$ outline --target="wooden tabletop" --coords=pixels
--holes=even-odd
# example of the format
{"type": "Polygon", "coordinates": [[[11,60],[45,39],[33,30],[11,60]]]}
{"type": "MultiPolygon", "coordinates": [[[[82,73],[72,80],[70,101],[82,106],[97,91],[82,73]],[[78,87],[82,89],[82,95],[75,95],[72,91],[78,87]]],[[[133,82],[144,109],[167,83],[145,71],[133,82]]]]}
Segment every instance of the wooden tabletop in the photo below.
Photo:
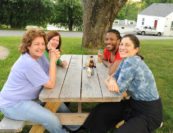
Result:
{"type": "Polygon", "coordinates": [[[106,68],[103,64],[98,62],[96,57],[98,56],[94,55],[94,61],[96,65],[96,68],[94,68],[94,73],[95,74],[90,77],[87,76],[87,73],[85,67],[87,60],[90,55],[64,55],[60,57],[62,58],[60,59],[65,60],[69,63],[67,68],[57,67],[57,77],[56,86],[55,88],[50,90],[46,89],[43,89],[40,94],[39,97],[40,100],[46,102],[119,102],[122,98],[122,96],[118,95],[115,93],[108,91],[108,90],[105,85],[104,80],[107,78],[108,74],[108,68],[106,68]]]}

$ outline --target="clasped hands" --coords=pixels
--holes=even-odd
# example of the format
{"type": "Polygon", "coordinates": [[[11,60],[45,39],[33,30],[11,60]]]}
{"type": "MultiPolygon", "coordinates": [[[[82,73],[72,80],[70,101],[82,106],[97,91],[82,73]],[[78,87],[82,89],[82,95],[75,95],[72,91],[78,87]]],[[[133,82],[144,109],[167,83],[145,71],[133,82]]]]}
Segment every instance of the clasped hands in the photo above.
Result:
{"type": "Polygon", "coordinates": [[[60,57],[60,51],[57,49],[56,49],[53,47],[52,46],[49,42],[47,46],[47,47],[49,51],[49,56],[51,61],[52,60],[57,61],[60,57]]]}

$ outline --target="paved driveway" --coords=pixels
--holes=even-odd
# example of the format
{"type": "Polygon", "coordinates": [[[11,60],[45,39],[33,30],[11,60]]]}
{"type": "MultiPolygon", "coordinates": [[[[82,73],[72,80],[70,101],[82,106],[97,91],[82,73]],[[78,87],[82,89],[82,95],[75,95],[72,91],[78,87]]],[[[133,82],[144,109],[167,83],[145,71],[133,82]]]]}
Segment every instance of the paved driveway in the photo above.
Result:
{"type": "MultiPolygon", "coordinates": [[[[22,31],[18,30],[0,30],[0,36],[22,36],[23,35],[25,31],[20,30],[22,31]]],[[[60,32],[60,34],[64,37],[82,37],[83,33],[81,32],[60,32]]]]}
{"type": "MultiPolygon", "coordinates": [[[[0,30],[0,36],[21,36],[23,35],[25,31],[13,30],[0,30]]],[[[140,40],[151,40],[155,39],[153,40],[160,39],[173,39],[173,35],[172,37],[158,36],[160,37],[156,36],[147,36],[137,35],[140,40]]],[[[81,32],[64,32],[60,31],[60,33],[62,36],[63,37],[82,37],[83,33],[81,32]]],[[[124,29],[118,29],[123,37],[124,34],[130,33],[134,34],[134,33],[133,29],[128,29],[130,30],[124,29]]]]}

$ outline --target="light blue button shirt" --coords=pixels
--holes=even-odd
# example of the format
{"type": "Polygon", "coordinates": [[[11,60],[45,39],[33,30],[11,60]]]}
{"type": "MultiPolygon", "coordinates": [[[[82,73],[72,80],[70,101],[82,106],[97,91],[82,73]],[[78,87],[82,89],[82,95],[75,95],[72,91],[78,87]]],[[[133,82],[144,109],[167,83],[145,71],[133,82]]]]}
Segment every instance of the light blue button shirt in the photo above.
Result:
{"type": "Polygon", "coordinates": [[[159,95],[157,89],[155,80],[153,75],[151,71],[147,65],[145,63],[139,56],[133,56],[131,57],[125,58],[121,63],[119,67],[114,76],[116,78],[118,86],[119,86],[120,92],[121,93],[125,91],[135,100],[150,101],[156,100],[159,99],[159,95]]]}

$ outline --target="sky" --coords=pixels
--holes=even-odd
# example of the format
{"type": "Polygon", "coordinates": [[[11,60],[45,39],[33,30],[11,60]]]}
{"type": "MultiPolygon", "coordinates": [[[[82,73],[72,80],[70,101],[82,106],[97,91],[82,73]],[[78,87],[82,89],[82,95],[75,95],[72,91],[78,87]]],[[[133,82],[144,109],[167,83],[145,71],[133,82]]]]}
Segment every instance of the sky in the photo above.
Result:
{"type": "Polygon", "coordinates": [[[137,2],[141,2],[141,0],[128,0],[130,1],[137,2]]]}

